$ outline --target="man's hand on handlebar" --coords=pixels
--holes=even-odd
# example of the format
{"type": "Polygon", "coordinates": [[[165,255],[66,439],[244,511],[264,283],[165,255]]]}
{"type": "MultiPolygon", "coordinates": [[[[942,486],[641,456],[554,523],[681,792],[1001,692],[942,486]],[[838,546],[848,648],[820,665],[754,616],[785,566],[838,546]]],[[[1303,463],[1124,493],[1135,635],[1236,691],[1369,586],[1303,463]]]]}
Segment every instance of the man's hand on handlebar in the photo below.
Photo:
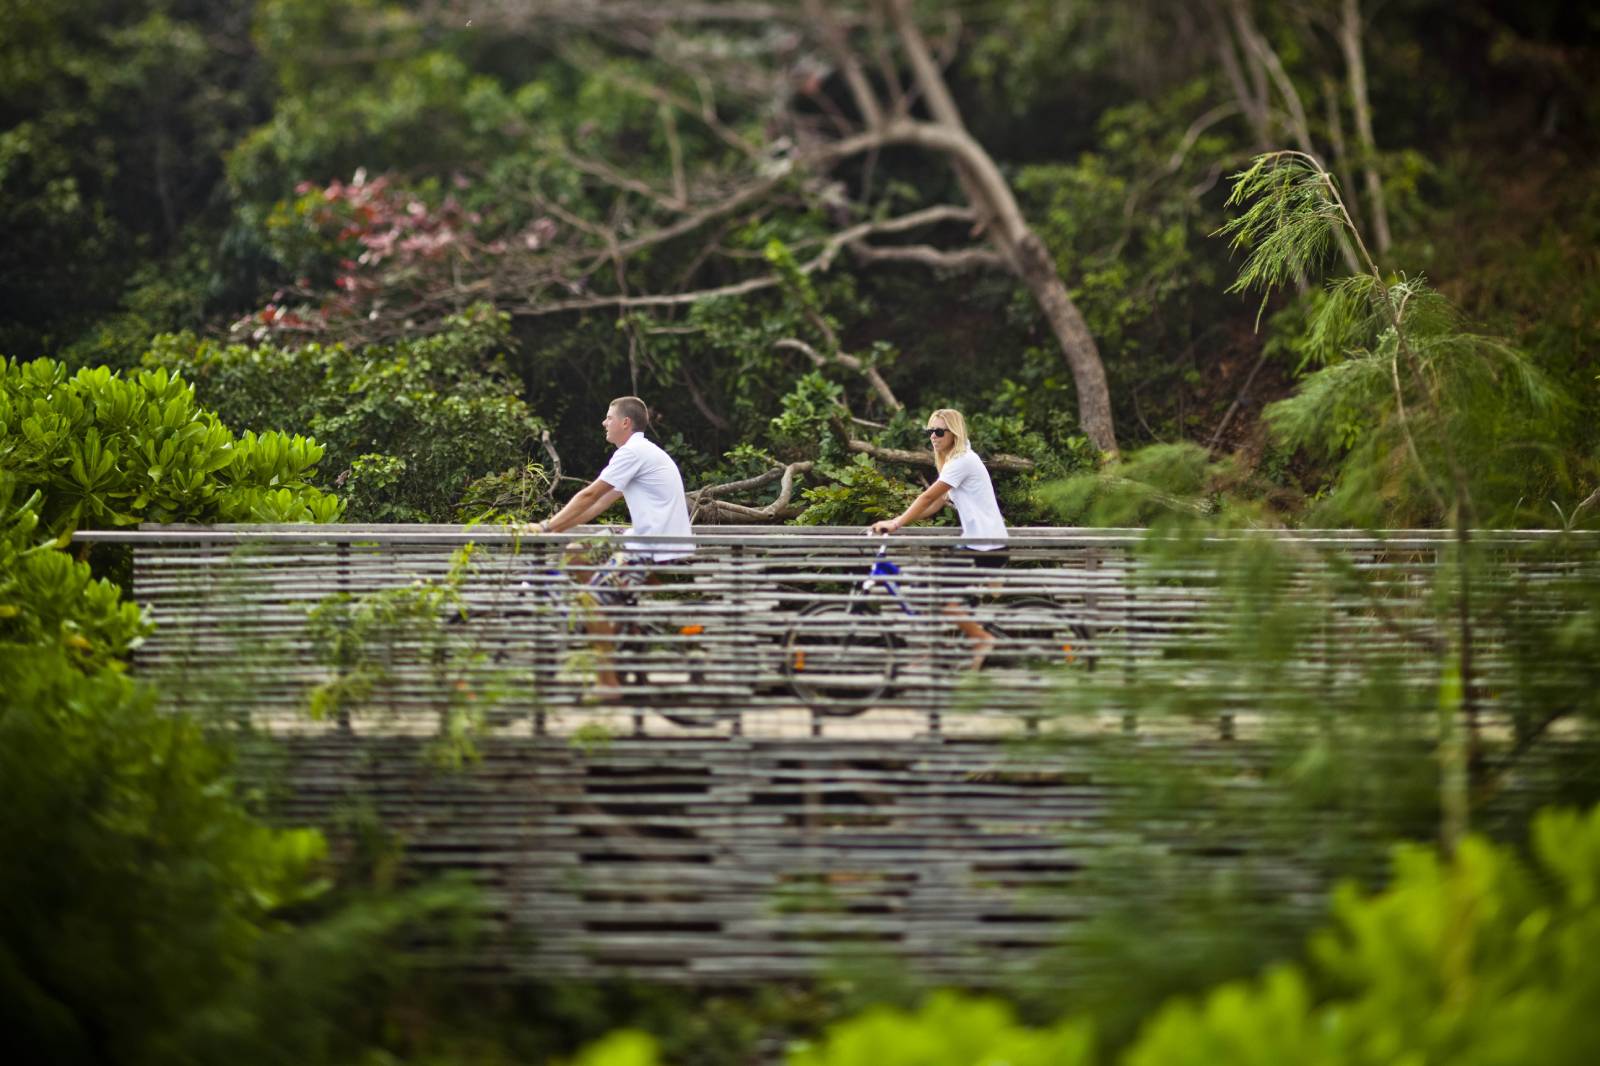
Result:
{"type": "Polygon", "coordinates": [[[869,533],[881,535],[887,535],[895,531],[900,527],[896,519],[880,520],[874,524],[869,528],[869,533]]]}

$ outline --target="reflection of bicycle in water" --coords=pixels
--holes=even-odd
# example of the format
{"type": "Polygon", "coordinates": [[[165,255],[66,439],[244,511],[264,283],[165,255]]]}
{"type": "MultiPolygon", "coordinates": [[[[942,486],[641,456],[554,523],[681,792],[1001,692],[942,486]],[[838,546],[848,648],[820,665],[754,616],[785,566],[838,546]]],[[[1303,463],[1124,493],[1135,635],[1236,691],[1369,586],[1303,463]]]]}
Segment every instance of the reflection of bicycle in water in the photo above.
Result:
{"type": "MultiPolygon", "coordinates": [[[[903,590],[901,568],[887,556],[887,544],[878,550],[866,577],[852,585],[847,597],[811,605],[791,624],[784,636],[784,672],[795,695],[817,713],[854,716],[893,693],[904,673],[930,661],[927,650],[913,649],[902,634],[907,620],[932,618],[903,590]]],[[[1041,676],[1060,669],[1093,670],[1095,659],[1089,628],[1073,620],[1070,606],[1042,595],[992,599],[990,606],[996,617],[978,622],[995,640],[979,669],[1041,676]]]]}

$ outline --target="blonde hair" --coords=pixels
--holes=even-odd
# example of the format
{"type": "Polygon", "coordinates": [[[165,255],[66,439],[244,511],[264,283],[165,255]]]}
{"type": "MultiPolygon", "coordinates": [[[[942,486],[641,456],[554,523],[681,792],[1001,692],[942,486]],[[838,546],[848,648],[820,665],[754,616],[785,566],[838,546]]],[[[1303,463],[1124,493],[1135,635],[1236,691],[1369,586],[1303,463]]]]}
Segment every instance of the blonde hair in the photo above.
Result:
{"type": "Polygon", "coordinates": [[[970,446],[964,416],[956,409],[939,409],[931,412],[930,419],[936,417],[942,419],[946,429],[956,437],[952,446],[947,452],[934,452],[936,470],[940,472],[947,461],[969,450],[970,446]]]}

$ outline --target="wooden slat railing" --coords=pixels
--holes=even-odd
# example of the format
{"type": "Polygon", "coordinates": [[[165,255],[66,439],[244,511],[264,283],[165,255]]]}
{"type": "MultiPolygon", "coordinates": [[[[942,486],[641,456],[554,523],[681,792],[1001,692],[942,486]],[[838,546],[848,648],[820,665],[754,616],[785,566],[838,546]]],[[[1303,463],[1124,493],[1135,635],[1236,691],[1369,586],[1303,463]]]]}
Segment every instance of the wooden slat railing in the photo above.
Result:
{"type": "MultiPolygon", "coordinates": [[[[1383,758],[1426,761],[1450,639],[1432,588],[1454,549],[1434,532],[1273,534],[1291,559],[1265,587],[1314,605],[1317,625],[1264,678],[1230,627],[1252,625],[1250,602],[1223,597],[1229,540],[1215,538],[1173,558],[1140,550],[1141,531],[1015,530],[1009,567],[975,574],[948,559],[949,532],[909,532],[890,539],[898,599],[877,588],[857,615],[845,611],[881,545],[855,531],[717,527],[700,535],[694,561],[660,567],[665,580],[625,607],[583,607],[560,562],[570,536],[526,539],[488,528],[340,527],[149,528],[79,535],[80,542],[133,548],[133,592],[158,625],[134,662],[171,704],[225,714],[270,737],[272,758],[246,761],[284,821],[339,826],[355,808],[402,839],[413,871],[471,870],[498,933],[448,964],[504,976],[629,976],[712,983],[812,976],[839,957],[891,956],[929,981],[989,982],[1080,936],[1085,920],[1131,892],[1155,909],[1176,886],[1089,873],[1109,845],[1179,855],[1195,877],[1261,845],[1259,841],[1198,842],[1169,826],[1141,826],[1137,841],[1108,815],[1129,759],[1228,767],[1228,780],[1250,778],[1241,765],[1274,759],[1285,719],[1355,688],[1376,657],[1396,681],[1396,713],[1422,724],[1383,758]],[[342,593],[377,617],[450,582],[452,553],[473,543],[472,565],[455,573],[457,600],[367,632],[361,648],[336,643],[360,630],[355,616],[313,635],[307,615],[342,593]],[[594,656],[581,623],[589,617],[653,626],[653,636],[614,643],[610,662],[629,677],[615,703],[594,704],[594,656]],[[972,594],[972,614],[1001,632],[991,659],[978,671],[942,607],[972,594]],[[475,760],[466,771],[440,770],[437,746],[465,721],[476,723],[475,760]],[[1178,706],[1192,690],[1216,716],[1205,723],[1148,711],[1152,698],[1178,706]],[[335,713],[313,720],[306,708],[320,694],[360,681],[335,713]],[[1032,724],[1063,744],[1020,748],[1006,739],[1032,724]]],[[[1544,591],[1597,572],[1596,541],[1543,534],[1479,534],[1475,544],[1496,561],[1477,601],[1513,604],[1503,617],[1481,619],[1477,660],[1484,743],[1502,751],[1517,744],[1496,682],[1508,668],[1501,646],[1512,626],[1558,609],[1544,591]]],[[[1527,808],[1549,787],[1538,766],[1593,747],[1580,728],[1548,733],[1489,802],[1527,808]]],[[[1314,907],[1327,886],[1310,882],[1295,848],[1250,856],[1261,890],[1314,907]]],[[[1319,818],[1362,818],[1347,807],[1271,828],[1281,844],[1327,833],[1319,818]]]]}
{"type": "MultiPolygon", "coordinates": [[[[973,570],[950,550],[958,540],[949,531],[919,531],[883,540],[853,530],[707,527],[692,558],[655,566],[660,583],[645,586],[626,604],[596,602],[565,560],[565,546],[594,532],[526,539],[496,528],[253,526],[80,533],[79,540],[134,547],[133,595],[150,609],[159,628],[137,655],[141,671],[182,676],[176,690],[192,701],[209,699],[203,678],[224,666],[221,697],[236,705],[241,676],[254,676],[248,705],[234,708],[265,728],[304,730],[311,695],[363,665],[368,683],[325,728],[426,732],[471,702],[500,722],[526,721],[535,732],[569,732],[599,723],[634,732],[689,729],[727,735],[761,728],[835,734],[871,721],[928,731],[1007,732],[1036,723],[1087,686],[1168,674],[1181,685],[1185,669],[1207,672],[1206,650],[1223,651],[1233,618],[1217,611],[1224,574],[1203,545],[1174,563],[1139,554],[1140,530],[1016,529],[1004,570],[973,570]],[[451,583],[453,553],[470,543],[473,559],[454,571],[455,594],[430,617],[366,629],[361,648],[333,643],[357,624],[308,631],[307,616],[338,593],[368,604],[451,583]],[[972,668],[973,645],[955,628],[953,610],[991,628],[996,642],[979,670],[972,668]],[[864,584],[884,547],[899,572],[864,584]],[[601,665],[611,665],[623,683],[613,691],[599,685],[601,665]],[[611,639],[591,635],[595,622],[621,630],[611,639]]],[[[1399,668],[1422,688],[1438,682],[1439,650],[1451,642],[1426,597],[1450,537],[1425,530],[1372,535],[1319,531],[1271,535],[1296,553],[1279,580],[1326,600],[1318,641],[1278,673],[1279,685],[1315,687],[1376,643],[1405,652],[1399,668]]],[[[1479,535],[1479,549],[1497,554],[1496,579],[1527,584],[1597,564],[1596,542],[1520,533],[1479,535]]],[[[1239,691],[1226,730],[1265,712],[1280,692],[1239,691]]],[[[1479,667],[1491,682],[1499,662],[1492,638],[1478,652],[1479,667]]],[[[1136,708],[1120,708],[1116,724],[1131,725],[1136,708]]]]}

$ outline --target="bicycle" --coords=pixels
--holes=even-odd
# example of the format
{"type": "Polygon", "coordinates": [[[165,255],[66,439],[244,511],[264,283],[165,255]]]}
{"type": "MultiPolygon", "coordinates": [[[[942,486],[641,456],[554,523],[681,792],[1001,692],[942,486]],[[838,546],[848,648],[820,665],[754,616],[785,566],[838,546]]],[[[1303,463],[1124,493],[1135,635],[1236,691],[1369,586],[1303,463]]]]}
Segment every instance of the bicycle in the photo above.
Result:
{"type": "MultiPolygon", "coordinates": [[[[923,615],[900,588],[901,567],[889,558],[887,543],[879,548],[866,577],[852,586],[846,599],[817,603],[803,609],[784,635],[784,672],[794,695],[816,713],[850,717],[864,711],[894,690],[902,667],[918,660],[906,655],[907,644],[893,621],[923,615]],[[888,600],[899,612],[885,616],[884,605],[874,600],[888,600]]],[[[1067,606],[1048,597],[1031,595],[995,603],[1007,621],[979,621],[995,642],[979,668],[990,671],[1019,670],[1033,675],[1064,666],[1093,670],[1095,661],[1089,628],[1069,618],[1067,606]]]]}
{"type": "MultiPolygon", "coordinates": [[[[623,689],[633,692],[632,704],[656,711],[673,723],[688,726],[710,725],[714,715],[670,710],[674,696],[704,697],[708,675],[705,624],[649,611],[640,602],[637,588],[605,589],[577,580],[570,571],[557,567],[546,567],[509,587],[520,597],[533,597],[533,606],[516,605],[500,612],[507,623],[542,615],[560,620],[536,629],[532,669],[539,693],[552,693],[573,685],[573,673],[599,670],[602,655],[623,689]],[[588,633],[589,623],[597,617],[609,620],[615,628],[610,634],[588,633]],[[594,653],[595,662],[585,663],[570,634],[576,634],[579,645],[605,648],[594,653]]],[[[506,654],[503,648],[495,659],[499,660],[506,654]]]]}

